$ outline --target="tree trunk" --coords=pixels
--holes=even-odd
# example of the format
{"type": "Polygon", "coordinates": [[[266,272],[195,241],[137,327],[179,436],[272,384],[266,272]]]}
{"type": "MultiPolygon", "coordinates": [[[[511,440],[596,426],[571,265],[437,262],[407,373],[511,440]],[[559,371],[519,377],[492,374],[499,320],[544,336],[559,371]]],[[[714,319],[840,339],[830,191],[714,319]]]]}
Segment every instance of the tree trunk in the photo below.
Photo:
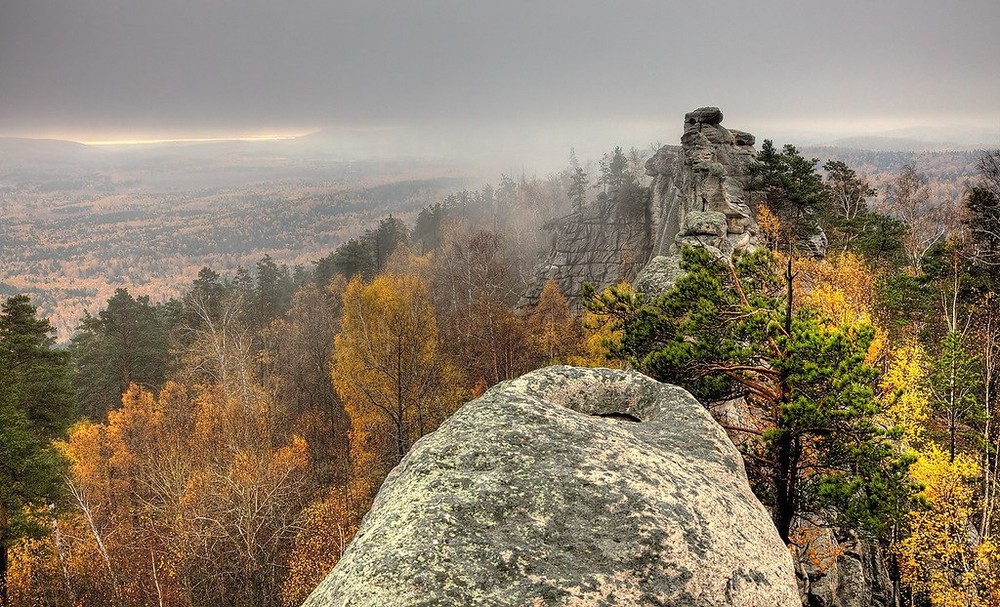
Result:
{"type": "Polygon", "coordinates": [[[798,440],[789,430],[781,430],[774,442],[775,458],[775,466],[773,478],[775,494],[772,517],[779,535],[785,544],[790,544],[790,529],[794,518],[796,502],[795,498],[797,466],[799,450],[798,440]]]}
{"type": "MultiPolygon", "coordinates": [[[[775,409],[775,421],[778,431],[773,443],[775,464],[773,475],[773,481],[775,494],[772,517],[780,537],[786,545],[790,543],[790,529],[795,513],[796,502],[795,498],[797,470],[799,451],[798,438],[787,428],[782,427],[780,402],[775,409]]],[[[790,338],[792,325],[793,283],[792,259],[790,250],[785,275],[787,286],[787,299],[784,331],[790,338]]],[[[783,373],[779,380],[782,401],[790,391],[787,378],[783,373]]]]}

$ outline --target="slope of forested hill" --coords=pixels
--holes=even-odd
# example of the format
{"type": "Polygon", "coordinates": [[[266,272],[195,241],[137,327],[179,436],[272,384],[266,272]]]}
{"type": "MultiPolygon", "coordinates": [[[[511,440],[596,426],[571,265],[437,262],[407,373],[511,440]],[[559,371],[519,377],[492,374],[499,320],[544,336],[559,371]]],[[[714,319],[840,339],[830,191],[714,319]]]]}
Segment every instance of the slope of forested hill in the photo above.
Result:
{"type": "Polygon", "coordinates": [[[211,145],[112,151],[57,141],[5,140],[0,147],[0,157],[7,159],[0,172],[0,296],[27,292],[59,331],[60,340],[67,340],[85,310],[93,312],[121,286],[161,301],[179,294],[181,285],[192,280],[202,266],[210,265],[224,272],[252,266],[266,254],[289,266],[308,265],[388,213],[411,219],[418,210],[467,183],[467,174],[453,168],[406,161],[348,162],[291,155],[280,147],[211,145]]]}

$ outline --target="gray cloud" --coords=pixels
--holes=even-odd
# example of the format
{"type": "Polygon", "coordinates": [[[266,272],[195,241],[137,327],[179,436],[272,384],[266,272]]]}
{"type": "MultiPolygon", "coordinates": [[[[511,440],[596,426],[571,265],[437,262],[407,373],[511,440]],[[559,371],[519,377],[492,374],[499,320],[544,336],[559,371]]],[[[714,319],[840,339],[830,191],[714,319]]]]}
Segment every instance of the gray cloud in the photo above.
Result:
{"type": "Polygon", "coordinates": [[[796,133],[932,124],[980,124],[1000,129],[1000,79],[995,64],[1000,5],[994,0],[943,1],[915,0],[808,2],[800,0],[650,1],[469,1],[277,0],[8,0],[0,5],[0,134],[97,136],[133,133],[164,135],[301,130],[328,125],[375,127],[447,125],[474,130],[483,124],[505,133],[570,133],[594,125],[599,130],[669,129],[673,136],[682,111],[708,103],[722,106],[734,127],[796,133]]]}

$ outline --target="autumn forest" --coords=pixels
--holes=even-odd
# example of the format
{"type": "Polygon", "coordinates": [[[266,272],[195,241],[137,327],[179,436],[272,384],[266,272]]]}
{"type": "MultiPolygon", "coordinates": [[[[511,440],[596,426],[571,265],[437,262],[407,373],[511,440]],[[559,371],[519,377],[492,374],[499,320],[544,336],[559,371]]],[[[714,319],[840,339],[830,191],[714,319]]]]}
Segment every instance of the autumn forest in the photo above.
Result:
{"type": "MultiPolygon", "coordinates": [[[[914,604],[984,606],[999,602],[1000,411],[1000,152],[963,152],[948,156],[829,156],[821,160],[766,141],[748,185],[760,228],[760,249],[729,262],[689,248],[682,253],[686,275],[664,294],[641,293],[625,282],[565,294],[550,280],[535,303],[518,305],[557,230],[581,207],[599,199],[625,204],[624,192],[648,194],[644,151],[617,148],[595,163],[579,162],[545,178],[503,175],[496,186],[445,194],[451,180],[415,179],[365,196],[393,198],[396,212],[357,193],[298,190],[298,214],[277,203],[268,223],[251,222],[254,201],[223,192],[222,226],[235,241],[272,239],[252,265],[234,247],[225,269],[208,263],[158,300],[129,286],[125,271],[98,308],[66,307],[7,289],[0,312],[0,603],[6,606],[298,606],[338,561],[387,475],[415,443],[464,404],[498,383],[550,364],[628,367],[688,389],[705,404],[744,398],[750,421],[723,424],[743,453],[752,487],[773,516],[781,538],[804,559],[835,559],[812,546],[802,519],[880,544],[896,593],[914,604]],[[823,257],[801,245],[819,229],[830,243],[823,257]],[[296,236],[325,228],[337,237],[315,237],[301,254],[296,236]],[[335,215],[350,213],[357,228],[350,234],[335,215]],[[62,336],[47,312],[59,310],[62,336]]],[[[73,249],[78,227],[71,208],[50,212],[83,272],[104,272],[92,251],[73,249]]],[[[188,235],[191,251],[173,251],[185,270],[218,252],[211,227],[188,235]]],[[[21,257],[15,287],[48,262],[21,257]]],[[[182,209],[163,216],[176,227],[186,223],[182,209]]],[[[162,281],[161,259],[147,259],[162,281]]],[[[142,256],[125,241],[123,257],[142,256]]]]}

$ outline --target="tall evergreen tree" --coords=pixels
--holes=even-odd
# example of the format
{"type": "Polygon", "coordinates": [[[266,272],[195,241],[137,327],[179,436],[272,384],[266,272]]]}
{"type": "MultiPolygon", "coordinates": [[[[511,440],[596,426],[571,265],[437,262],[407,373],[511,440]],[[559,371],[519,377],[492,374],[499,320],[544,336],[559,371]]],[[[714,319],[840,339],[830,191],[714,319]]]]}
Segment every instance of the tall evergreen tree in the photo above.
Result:
{"type": "Polygon", "coordinates": [[[48,442],[61,434],[73,419],[74,399],[70,385],[68,358],[65,352],[53,350],[52,328],[47,319],[37,318],[35,309],[27,296],[17,295],[6,300],[0,309],[0,605],[8,605],[7,581],[9,548],[15,540],[25,535],[42,531],[31,517],[31,509],[46,506],[58,494],[60,461],[48,442]]]}
{"type": "Polygon", "coordinates": [[[759,427],[729,429],[748,435],[748,471],[764,504],[770,505],[777,530],[787,544],[796,516],[808,513],[834,514],[837,524],[877,536],[899,517],[913,488],[904,480],[908,461],[894,456],[887,431],[878,425],[879,406],[874,396],[878,373],[864,361],[875,331],[863,324],[835,325],[806,308],[793,310],[790,275],[780,280],[773,257],[765,251],[743,256],[733,263],[713,259],[704,249],[685,249],[682,268],[687,272],[667,294],[651,299],[612,289],[592,300],[591,310],[611,317],[623,333],[620,343],[611,343],[612,355],[627,361],[654,378],[683,386],[705,403],[743,397],[764,419],[759,427]]]}
{"type": "Polygon", "coordinates": [[[819,233],[818,219],[827,200],[827,193],[821,178],[814,170],[819,159],[805,159],[793,145],[786,144],[780,153],[771,140],[765,140],[757,157],[757,162],[749,168],[750,180],[747,187],[763,196],[764,202],[772,213],[780,220],[781,227],[778,245],[782,250],[789,251],[802,248],[810,249],[807,244],[810,238],[819,233]]]}
{"type": "Polygon", "coordinates": [[[6,369],[4,387],[24,412],[43,438],[53,438],[61,435],[75,417],[75,397],[72,389],[68,351],[54,349],[53,328],[47,319],[36,317],[36,310],[26,295],[17,295],[7,299],[0,309],[0,365],[6,369]]]}
{"type": "Polygon", "coordinates": [[[70,348],[76,365],[75,382],[80,396],[81,412],[94,420],[102,420],[107,412],[119,406],[121,397],[132,382],[156,389],[163,384],[168,366],[168,350],[167,329],[159,307],[152,305],[148,296],[133,297],[126,289],[117,289],[114,296],[108,300],[107,307],[96,316],[86,315],[71,342],[70,348]]]}

